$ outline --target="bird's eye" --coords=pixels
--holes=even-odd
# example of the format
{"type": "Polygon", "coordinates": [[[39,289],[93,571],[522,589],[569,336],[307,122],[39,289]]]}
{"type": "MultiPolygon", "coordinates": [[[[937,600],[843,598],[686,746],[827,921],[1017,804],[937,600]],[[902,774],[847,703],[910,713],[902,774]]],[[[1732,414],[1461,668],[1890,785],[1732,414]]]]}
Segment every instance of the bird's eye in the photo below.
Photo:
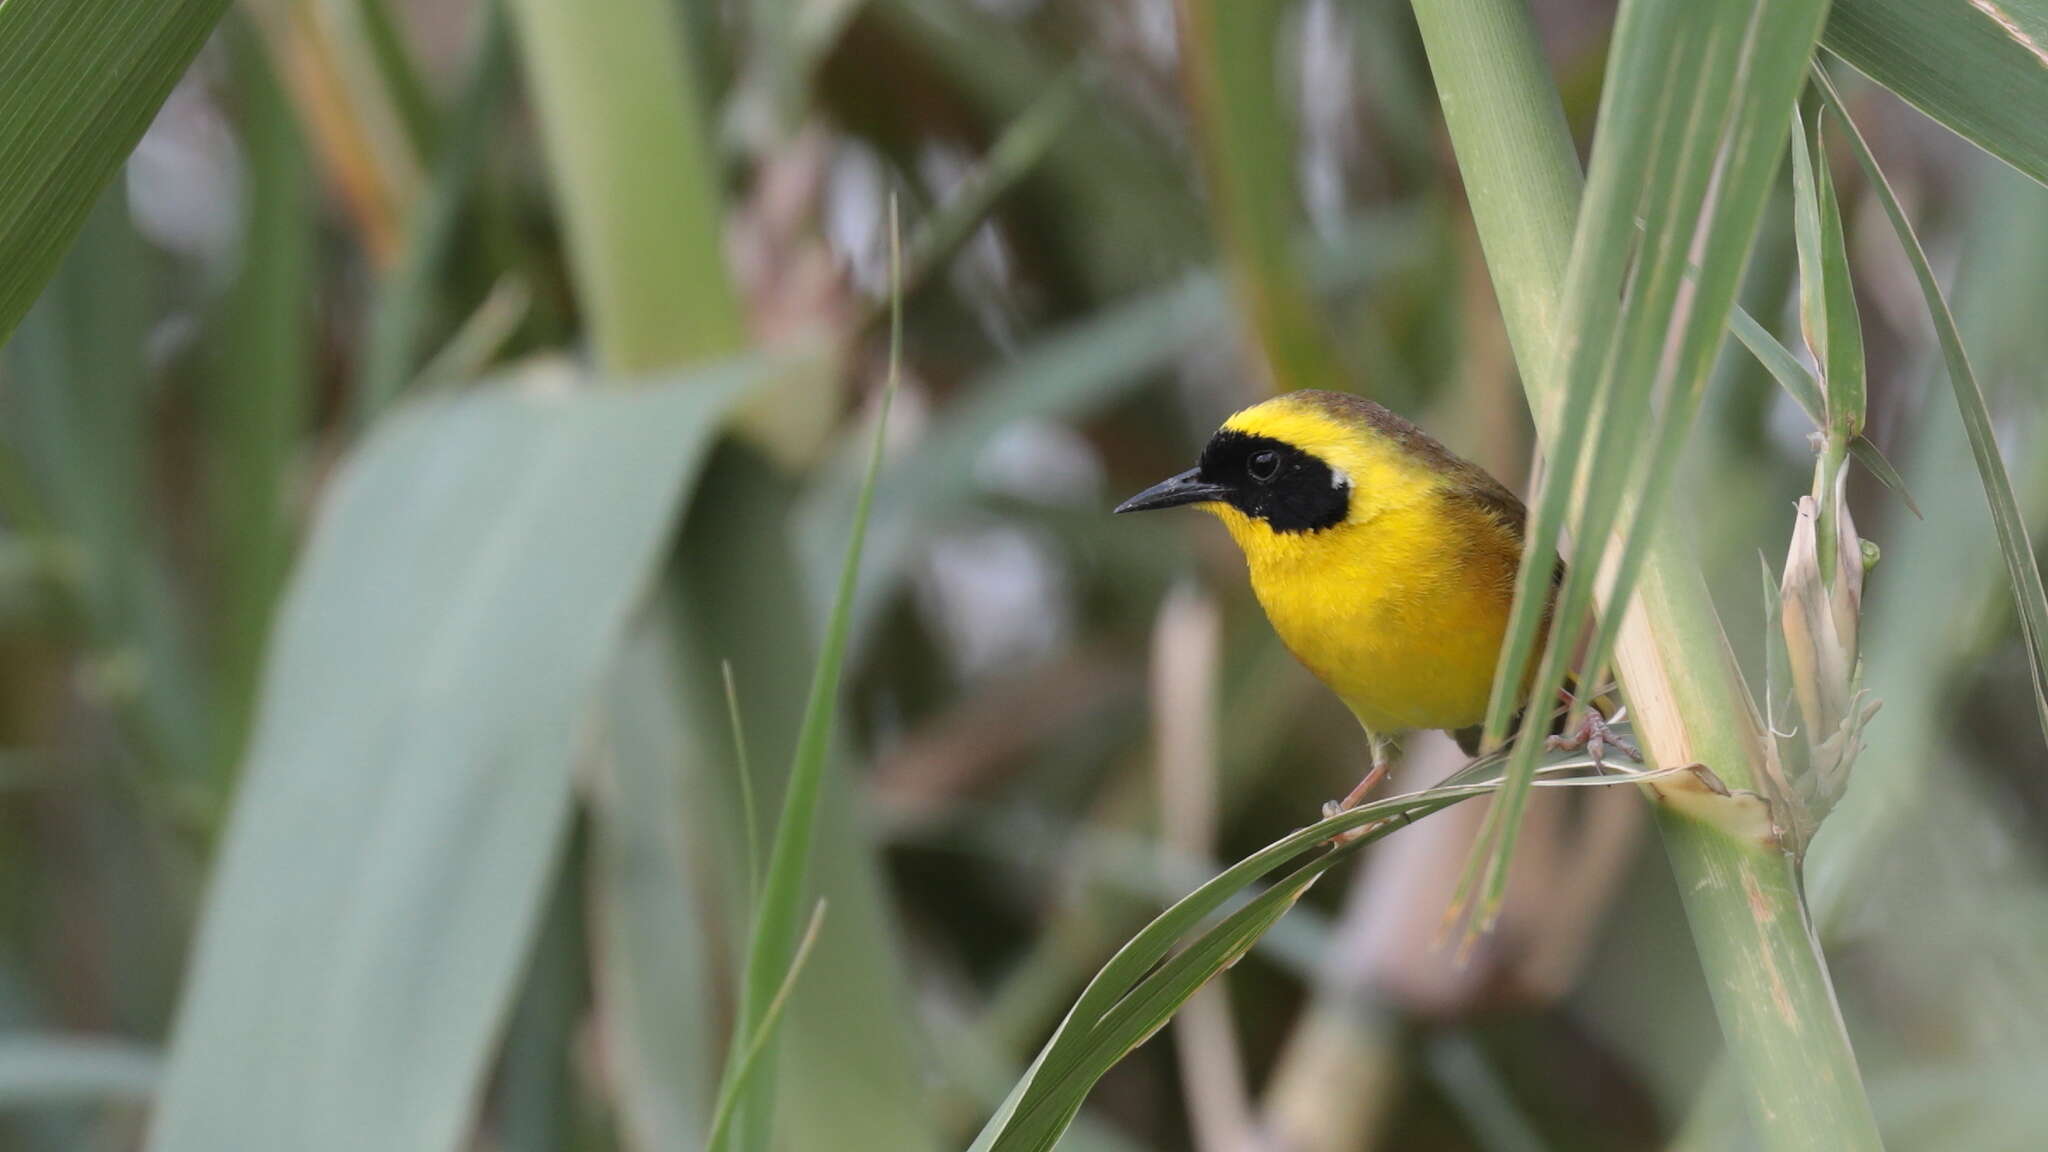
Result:
{"type": "Polygon", "coordinates": [[[1269,482],[1275,478],[1279,470],[1281,461],[1280,454],[1272,450],[1261,450],[1250,455],[1247,461],[1247,471],[1252,478],[1260,482],[1269,482]]]}

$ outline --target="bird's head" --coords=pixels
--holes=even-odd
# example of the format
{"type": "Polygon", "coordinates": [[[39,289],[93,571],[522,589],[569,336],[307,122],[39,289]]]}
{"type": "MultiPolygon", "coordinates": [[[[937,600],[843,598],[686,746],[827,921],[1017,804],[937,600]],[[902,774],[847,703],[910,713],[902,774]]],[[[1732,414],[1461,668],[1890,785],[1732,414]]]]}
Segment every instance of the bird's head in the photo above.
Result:
{"type": "Polygon", "coordinates": [[[1372,401],[1344,393],[1303,390],[1284,394],[1233,415],[1211,436],[1196,466],[1132,496],[1114,510],[1120,513],[1193,505],[1220,517],[1246,553],[1284,551],[1328,532],[1360,527],[1386,512],[1428,497],[1445,479],[1447,466],[1469,469],[1414,425],[1372,401]]]}

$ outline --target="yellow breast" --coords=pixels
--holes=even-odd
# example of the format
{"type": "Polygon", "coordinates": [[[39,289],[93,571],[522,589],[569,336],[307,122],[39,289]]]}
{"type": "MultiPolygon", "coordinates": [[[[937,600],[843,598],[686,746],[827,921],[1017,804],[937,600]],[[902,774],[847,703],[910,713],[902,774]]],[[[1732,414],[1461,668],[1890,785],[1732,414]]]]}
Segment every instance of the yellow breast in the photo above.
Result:
{"type": "Polygon", "coordinates": [[[1227,509],[1219,512],[1247,557],[1252,585],[1278,634],[1297,658],[1344,700],[1365,727],[1378,735],[1428,728],[1461,728],[1483,721],[1511,602],[1520,539],[1485,511],[1439,495],[1387,510],[1364,523],[1350,523],[1310,534],[1278,534],[1227,509]]]}

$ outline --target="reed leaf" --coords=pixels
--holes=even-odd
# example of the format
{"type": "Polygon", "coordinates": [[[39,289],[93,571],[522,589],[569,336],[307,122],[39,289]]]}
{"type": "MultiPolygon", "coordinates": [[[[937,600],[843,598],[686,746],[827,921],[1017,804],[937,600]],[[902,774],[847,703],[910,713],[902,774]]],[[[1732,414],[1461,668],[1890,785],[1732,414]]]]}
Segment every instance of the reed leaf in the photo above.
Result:
{"type": "Polygon", "coordinates": [[[2029,668],[2034,684],[2034,700],[2044,736],[2048,736],[2048,600],[2035,552],[1993,429],[1988,402],[1975,376],[1952,313],[1918,237],[1863,135],[1856,127],[1824,69],[1816,68],[1813,74],[1827,104],[1843,122],[1851,146],[1873,187],[1911,264],[1934,327],[1997,535],[2012,591],[2029,668]]]}
{"type": "Polygon", "coordinates": [[[652,575],[687,482],[731,399],[781,365],[753,359],[625,393],[596,394],[545,370],[389,420],[346,466],[327,495],[275,629],[244,784],[217,864],[188,977],[149,1147],[156,1151],[389,1147],[430,1152],[458,1147],[535,931],[569,819],[571,770],[590,705],[629,611],[652,575]]]}
{"type": "MultiPolygon", "coordinates": [[[[1564,290],[1563,407],[1551,429],[1545,482],[1539,491],[1486,730],[1497,744],[1516,710],[1539,628],[1552,594],[1552,554],[1567,522],[1576,541],[1557,598],[1501,802],[1491,813],[1474,860],[1485,859],[1474,923],[1491,923],[1505,895],[1508,864],[1551,701],[1562,687],[1575,642],[1587,624],[1603,563],[1613,563],[1608,604],[1626,604],[1721,337],[1776,168],[1790,108],[1800,89],[1825,3],[1755,3],[1703,6],[1676,0],[1629,0],[1619,14],[1589,179],[1564,290]],[[1617,551],[1610,556],[1609,535],[1625,524],[1617,551]]],[[[1602,667],[1624,614],[1616,609],[1603,615],[1585,664],[1602,667]]]]}
{"type": "Polygon", "coordinates": [[[806,902],[807,875],[836,712],[839,684],[852,624],[854,595],[861,569],[861,555],[881,464],[889,411],[898,383],[901,338],[900,239],[892,203],[890,222],[892,297],[898,304],[892,316],[888,370],[831,612],[814,672],[754,917],[742,982],[739,1012],[727,1061],[718,1114],[736,1116],[735,1126],[715,1133],[728,1138],[710,1144],[709,1152],[764,1147],[772,1131],[773,1087],[762,1067],[773,1060],[772,1033],[793,967],[798,963],[798,929],[806,902]]]}
{"type": "Polygon", "coordinates": [[[7,158],[0,166],[0,343],[5,341],[42,288],[91,209],[226,10],[226,0],[7,0],[0,8],[0,157],[7,158]]]}
{"type": "Polygon", "coordinates": [[[1951,129],[2040,183],[2048,184],[2048,119],[2040,111],[2048,105],[2048,0],[1963,0],[1942,4],[1916,0],[1834,0],[1823,44],[1833,53],[1951,129]]]}

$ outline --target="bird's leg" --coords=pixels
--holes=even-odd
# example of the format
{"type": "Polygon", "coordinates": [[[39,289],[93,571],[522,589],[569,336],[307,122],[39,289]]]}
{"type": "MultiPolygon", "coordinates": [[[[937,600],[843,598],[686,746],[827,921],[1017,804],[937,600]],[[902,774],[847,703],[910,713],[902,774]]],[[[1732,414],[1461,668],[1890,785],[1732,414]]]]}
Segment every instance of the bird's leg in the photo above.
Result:
{"type": "Polygon", "coordinates": [[[1611,747],[1637,763],[1642,763],[1642,752],[1633,744],[1613,731],[1612,726],[1623,718],[1626,710],[1619,710],[1611,720],[1597,708],[1589,705],[1583,719],[1570,735],[1554,735],[1546,739],[1545,748],[1555,751],[1570,751],[1585,750],[1596,769],[1604,770],[1606,754],[1611,747]]]}
{"type": "Polygon", "coordinates": [[[1391,765],[1389,742],[1376,734],[1368,733],[1372,762],[1371,769],[1351,791],[1340,801],[1327,801],[1323,808],[1323,815],[1326,819],[1359,805],[1387,773],[1391,765]]]}

